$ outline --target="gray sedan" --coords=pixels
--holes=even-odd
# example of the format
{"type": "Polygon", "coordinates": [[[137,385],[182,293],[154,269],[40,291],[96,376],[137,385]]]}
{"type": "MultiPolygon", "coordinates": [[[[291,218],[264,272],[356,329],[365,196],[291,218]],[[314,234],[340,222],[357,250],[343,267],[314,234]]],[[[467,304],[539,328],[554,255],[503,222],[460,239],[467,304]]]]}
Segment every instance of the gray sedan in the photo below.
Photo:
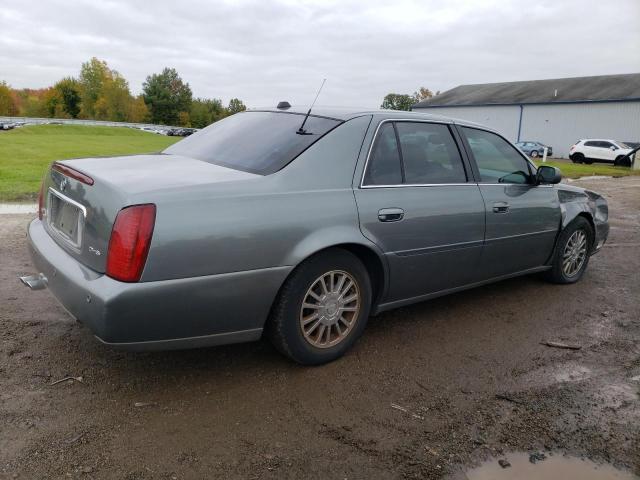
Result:
{"type": "Polygon", "coordinates": [[[45,174],[40,195],[39,217],[28,226],[28,243],[37,274],[21,278],[32,289],[48,287],[72,315],[89,327],[100,341],[118,347],[139,350],[199,347],[257,340],[265,333],[283,354],[302,364],[321,364],[342,356],[363,332],[369,315],[510,277],[541,272],[553,283],[574,283],[582,277],[591,255],[600,249],[608,236],[608,203],[597,193],[560,183],[560,171],[548,166],[537,168],[516,148],[496,132],[481,126],[424,114],[401,112],[316,109],[311,115],[283,104],[285,108],[247,111],[224,119],[156,154],[56,161],[45,174]]]}

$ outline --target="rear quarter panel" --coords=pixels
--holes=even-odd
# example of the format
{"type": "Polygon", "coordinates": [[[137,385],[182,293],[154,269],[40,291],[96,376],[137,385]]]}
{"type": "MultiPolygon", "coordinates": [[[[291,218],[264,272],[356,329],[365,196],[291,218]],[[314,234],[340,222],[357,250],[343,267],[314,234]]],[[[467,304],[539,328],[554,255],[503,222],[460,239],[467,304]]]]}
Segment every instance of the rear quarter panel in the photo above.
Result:
{"type": "Polygon", "coordinates": [[[356,162],[372,116],[362,116],[344,123],[318,141],[282,170],[272,175],[213,186],[198,185],[192,188],[178,188],[154,193],[152,197],[138,198],[136,203],[154,202],[157,206],[157,218],[151,247],[141,281],[150,281],[201,276],[260,269],[281,266],[294,266],[314,252],[335,244],[350,242],[363,244],[367,242],[359,231],[357,210],[351,186],[356,162]]]}

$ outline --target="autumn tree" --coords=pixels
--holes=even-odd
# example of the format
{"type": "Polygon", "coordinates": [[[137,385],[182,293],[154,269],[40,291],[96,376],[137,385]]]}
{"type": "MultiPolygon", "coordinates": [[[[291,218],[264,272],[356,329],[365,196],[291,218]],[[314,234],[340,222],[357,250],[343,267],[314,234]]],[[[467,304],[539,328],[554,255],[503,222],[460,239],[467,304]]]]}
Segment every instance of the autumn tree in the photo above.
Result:
{"type": "Polygon", "coordinates": [[[14,96],[10,88],[4,81],[0,81],[0,115],[5,116],[13,116],[17,115],[18,111],[14,96]]]}
{"type": "Polygon", "coordinates": [[[89,61],[82,64],[80,72],[79,81],[82,99],[81,108],[81,118],[95,118],[95,106],[101,95],[104,83],[112,76],[112,72],[108,67],[106,62],[93,57],[89,61]]]}
{"type": "Polygon", "coordinates": [[[129,104],[128,111],[128,121],[135,123],[146,123],[150,121],[150,113],[142,95],[139,95],[132,100],[129,104]]]}
{"type": "Polygon", "coordinates": [[[230,115],[246,110],[246,106],[244,104],[241,100],[236,98],[232,98],[229,103],[227,109],[230,115]]]}
{"type": "Polygon", "coordinates": [[[190,116],[191,126],[197,128],[203,128],[228,115],[228,111],[223,105],[221,99],[203,99],[197,98],[192,101],[190,112],[190,116]]]}
{"type": "Polygon", "coordinates": [[[415,91],[413,95],[414,100],[415,98],[415,103],[432,98],[434,96],[433,92],[429,89],[425,87],[420,87],[419,90],[415,91]]]}
{"type": "Polygon", "coordinates": [[[152,122],[170,125],[174,125],[178,123],[180,119],[180,112],[189,112],[192,101],[192,92],[188,83],[183,82],[177,71],[172,68],[166,68],[159,74],[149,75],[143,85],[143,94],[145,102],[149,108],[152,122]]]}
{"type": "Polygon", "coordinates": [[[78,81],[71,77],[67,77],[57,82],[53,87],[57,95],[57,99],[60,103],[60,107],[70,118],[77,118],[80,111],[81,98],[80,93],[80,86],[78,81]]]}
{"type": "Polygon", "coordinates": [[[414,103],[416,103],[415,98],[410,95],[406,94],[401,94],[389,93],[384,97],[383,102],[381,106],[382,109],[401,110],[409,111],[414,103]]]}

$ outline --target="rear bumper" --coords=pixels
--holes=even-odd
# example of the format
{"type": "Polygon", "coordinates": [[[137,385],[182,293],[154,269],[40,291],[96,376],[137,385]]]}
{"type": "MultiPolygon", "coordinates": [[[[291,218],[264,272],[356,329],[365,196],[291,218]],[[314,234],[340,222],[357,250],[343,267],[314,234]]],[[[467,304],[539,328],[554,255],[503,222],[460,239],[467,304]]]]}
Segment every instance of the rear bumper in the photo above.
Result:
{"type": "Polygon", "coordinates": [[[272,303],[280,286],[290,271],[290,267],[279,267],[182,279],[135,283],[123,283],[85,267],[57,245],[44,229],[41,221],[36,219],[28,226],[28,244],[33,264],[46,279],[47,287],[71,315],[90,328],[97,338],[104,343],[132,350],[156,350],[189,348],[257,340],[260,336],[272,303]]]}

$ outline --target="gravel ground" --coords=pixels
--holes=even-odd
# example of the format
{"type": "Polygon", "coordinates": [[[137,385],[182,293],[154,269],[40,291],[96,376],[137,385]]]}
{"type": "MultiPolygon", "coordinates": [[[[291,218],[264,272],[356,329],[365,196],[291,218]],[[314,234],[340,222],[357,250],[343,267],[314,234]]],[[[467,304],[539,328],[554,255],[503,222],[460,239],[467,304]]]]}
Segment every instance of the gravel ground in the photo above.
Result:
{"type": "Polygon", "coordinates": [[[115,351],[98,344],[84,327],[72,320],[47,291],[31,292],[18,283],[17,275],[33,272],[26,252],[24,231],[30,215],[0,215],[0,478],[118,478],[129,479],[282,478],[406,478],[437,479],[504,452],[549,450],[583,456],[640,472],[640,177],[576,182],[605,194],[610,203],[612,229],[608,244],[591,262],[583,282],[568,286],[549,285],[536,276],[507,281],[386,313],[372,319],[362,339],[344,359],[322,367],[304,368],[285,361],[265,342],[191,351],[136,354],[115,351]],[[540,345],[545,339],[581,345],[581,350],[565,350],[540,345]],[[68,376],[83,377],[81,382],[50,383],[68,376]]]}

